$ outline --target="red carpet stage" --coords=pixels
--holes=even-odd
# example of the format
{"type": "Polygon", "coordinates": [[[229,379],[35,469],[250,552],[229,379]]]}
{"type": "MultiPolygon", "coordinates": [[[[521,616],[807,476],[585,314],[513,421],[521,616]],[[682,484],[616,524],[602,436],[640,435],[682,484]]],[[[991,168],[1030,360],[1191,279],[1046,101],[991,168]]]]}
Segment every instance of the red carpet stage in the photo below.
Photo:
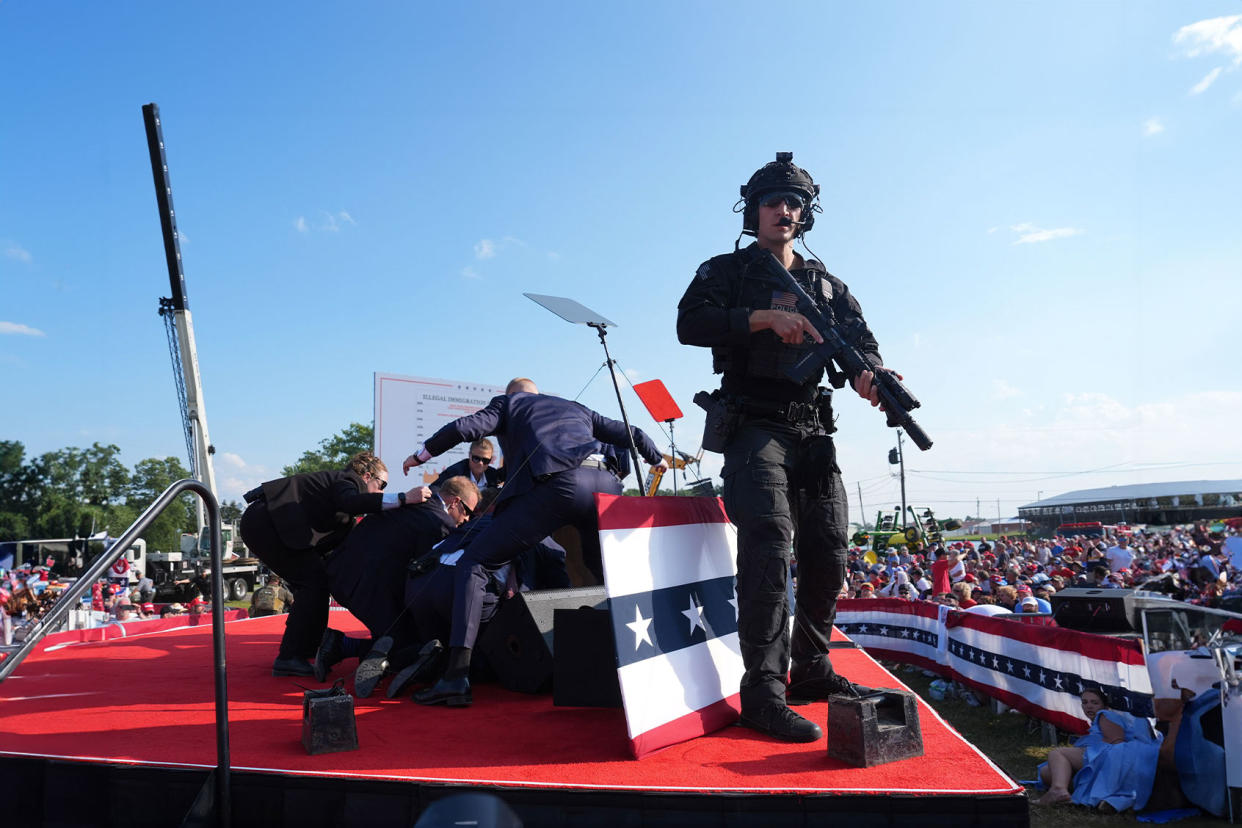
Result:
{"type": "MultiPolygon", "coordinates": [[[[527,696],[489,685],[476,686],[472,709],[426,708],[382,694],[356,701],[359,750],[309,757],[301,745],[301,693],[298,682],[317,688],[312,680],[271,677],[270,666],[285,619],[279,616],[226,623],[234,825],[411,825],[428,802],[464,787],[500,794],[529,825],[802,825],[820,822],[829,815],[860,820],[855,824],[1027,825],[1027,803],[1020,787],[920,702],[925,756],[857,770],[827,758],[825,740],[805,746],[780,743],[734,726],[636,760],[630,758],[622,710],[553,707],[551,695],[527,696]]],[[[36,651],[0,689],[0,767],[11,825],[178,825],[215,761],[211,629],[206,625],[36,651]]],[[[898,687],[896,679],[859,649],[841,649],[832,655],[837,668],[862,684],[898,687]]],[[[333,611],[331,625],[351,631],[363,629],[350,615],[333,611]]],[[[826,724],[827,704],[800,707],[800,713],[826,724]]]]}

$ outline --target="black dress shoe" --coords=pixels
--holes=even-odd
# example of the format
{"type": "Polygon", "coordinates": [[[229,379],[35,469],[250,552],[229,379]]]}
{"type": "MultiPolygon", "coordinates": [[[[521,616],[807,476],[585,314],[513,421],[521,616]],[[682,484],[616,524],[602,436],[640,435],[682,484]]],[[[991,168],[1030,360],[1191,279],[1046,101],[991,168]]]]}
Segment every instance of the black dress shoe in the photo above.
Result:
{"type": "Polygon", "coordinates": [[[442,668],[446,651],[440,641],[433,639],[422,647],[414,661],[408,666],[400,671],[390,680],[387,690],[387,695],[389,699],[395,698],[412,683],[429,680],[433,676],[442,668]]]}
{"type": "Polygon", "coordinates": [[[387,635],[375,640],[370,651],[360,662],[355,674],[355,682],[354,693],[359,698],[366,698],[370,696],[388,668],[387,656],[393,645],[393,639],[387,635]]]}
{"type": "Polygon", "coordinates": [[[415,702],[425,705],[431,705],[444,704],[449,707],[463,707],[472,705],[472,693],[470,684],[467,676],[455,679],[448,679],[442,678],[429,688],[415,693],[412,698],[415,702]]]}
{"type": "Polygon", "coordinates": [[[344,652],[343,643],[346,636],[340,631],[329,628],[325,631],[314,660],[314,675],[317,682],[325,682],[330,669],[344,659],[344,652]]]}
{"type": "Polygon", "coordinates": [[[875,689],[854,683],[837,673],[833,672],[825,676],[798,678],[791,676],[791,681],[787,688],[787,704],[795,706],[808,704],[812,702],[825,700],[833,696],[843,696],[851,698],[857,698],[874,693],[875,689]]]}
{"type": "Polygon", "coordinates": [[[305,659],[293,657],[289,658],[276,658],[273,663],[272,676],[287,676],[310,677],[315,673],[313,666],[305,659]]]}
{"type": "Polygon", "coordinates": [[[823,737],[822,729],[816,724],[806,719],[789,709],[786,705],[774,702],[767,705],[752,713],[743,711],[740,722],[743,726],[762,732],[783,741],[802,743],[815,741],[823,737]]]}

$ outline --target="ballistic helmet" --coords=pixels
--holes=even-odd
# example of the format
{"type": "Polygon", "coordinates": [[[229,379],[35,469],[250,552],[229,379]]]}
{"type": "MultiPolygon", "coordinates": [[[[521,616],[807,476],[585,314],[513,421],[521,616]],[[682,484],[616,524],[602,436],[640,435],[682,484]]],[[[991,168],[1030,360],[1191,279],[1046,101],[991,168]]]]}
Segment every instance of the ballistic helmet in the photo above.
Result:
{"type": "Polygon", "coordinates": [[[755,235],[757,228],[757,211],[763,196],[777,192],[791,192],[801,196],[804,204],[800,224],[796,237],[812,229],[814,221],[814,213],[820,210],[818,199],[820,188],[806,171],[792,163],[793,152],[776,152],[776,161],[767,163],[753,174],[746,184],[740,186],[744,234],[755,235]]]}

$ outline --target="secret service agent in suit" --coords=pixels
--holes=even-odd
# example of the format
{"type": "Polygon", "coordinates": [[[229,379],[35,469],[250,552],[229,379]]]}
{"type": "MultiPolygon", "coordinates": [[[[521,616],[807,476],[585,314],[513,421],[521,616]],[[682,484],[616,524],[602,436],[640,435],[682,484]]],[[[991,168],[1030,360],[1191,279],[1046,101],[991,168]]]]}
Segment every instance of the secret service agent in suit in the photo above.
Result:
{"type": "Polygon", "coordinates": [[[466,476],[481,490],[487,488],[498,488],[503,484],[504,478],[503,470],[494,466],[494,448],[492,442],[485,437],[471,443],[468,457],[448,466],[431,485],[436,489],[453,476],[466,476]]]}
{"type": "MultiPolygon", "coordinates": [[[[418,659],[410,659],[407,668],[401,669],[393,658],[391,668],[399,671],[389,684],[388,697],[395,698],[412,682],[435,679],[443,668],[446,654],[441,643],[449,640],[451,632],[455,565],[462,558],[467,547],[483,534],[494,518],[492,506],[500,490],[486,489],[481,492],[475,518],[454,530],[428,554],[411,566],[412,576],[406,586],[406,607],[416,628],[416,638],[424,643],[418,659]]],[[[512,563],[488,571],[489,581],[485,590],[480,617],[480,635],[505,599],[520,591],[564,588],[571,585],[565,565],[566,553],[550,536],[519,554],[512,563]]]]}
{"type": "Polygon", "coordinates": [[[239,529],[248,549],[288,584],[295,598],[273,667],[273,675],[313,676],[310,658],[314,655],[327,624],[329,594],[323,556],[340,543],[354,526],[354,517],[423,501],[431,494],[427,487],[417,486],[407,492],[383,494],[388,478],[387,466],[370,452],[362,452],[351,458],[345,469],[304,473],[263,483],[243,496],[249,505],[242,516],[239,529]]]}
{"type": "Polygon", "coordinates": [[[511,380],[504,395],[494,398],[484,409],[446,425],[426,441],[423,449],[407,458],[402,468],[406,472],[461,442],[492,434],[498,437],[507,465],[506,483],[499,496],[492,523],[471,543],[455,567],[449,662],[444,677],[431,688],[415,696],[416,702],[468,706],[472,700],[468,676],[472,648],[477,636],[483,599],[492,572],[563,525],[574,525],[581,535],[584,563],[598,575],[601,570],[594,494],[601,493],[621,494],[622,483],[598,454],[600,442],[622,447],[629,446],[630,432],[640,453],[652,464],[663,463],[663,456],[644,432],[607,418],[575,402],[539,393],[531,379],[511,380]]]}
{"type": "Polygon", "coordinates": [[[405,587],[411,562],[427,554],[456,527],[468,520],[477,506],[480,493],[468,479],[459,477],[447,482],[438,492],[433,490],[426,501],[366,517],[326,558],[325,566],[332,596],[366,626],[371,638],[347,638],[341,631],[326,628],[314,663],[316,680],[324,681],[331,667],[346,657],[363,656],[355,677],[355,695],[368,698],[390,661],[398,665],[403,659],[402,648],[415,643],[411,637],[413,622],[405,608],[405,587]]]}

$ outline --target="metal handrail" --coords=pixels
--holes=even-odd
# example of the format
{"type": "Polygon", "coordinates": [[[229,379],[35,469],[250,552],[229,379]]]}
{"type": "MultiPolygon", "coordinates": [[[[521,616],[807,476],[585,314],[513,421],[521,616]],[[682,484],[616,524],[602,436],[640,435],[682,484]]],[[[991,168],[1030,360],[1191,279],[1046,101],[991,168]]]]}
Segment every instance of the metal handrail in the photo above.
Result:
{"type": "Polygon", "coordinates": [[[0,683],[13,673],[22,661],[50,631],[54,630],[85,593],[179,495],[189,491],[197,494],[206,508],[207,524],[210,528],[212,628],[214,651],[215,703],[217,747],[217,765],[215,773],[215,802],[218,825],[228,828],[231,810],[230,769],[224,624],[222,537],[218,502],[213,494],[202,482],[192,479],[182,479],[170,485],[107,550],[94,560],[78,580],[65,590],[48,613],[31,626],[21,647],[0,664],[0,683]]]}

